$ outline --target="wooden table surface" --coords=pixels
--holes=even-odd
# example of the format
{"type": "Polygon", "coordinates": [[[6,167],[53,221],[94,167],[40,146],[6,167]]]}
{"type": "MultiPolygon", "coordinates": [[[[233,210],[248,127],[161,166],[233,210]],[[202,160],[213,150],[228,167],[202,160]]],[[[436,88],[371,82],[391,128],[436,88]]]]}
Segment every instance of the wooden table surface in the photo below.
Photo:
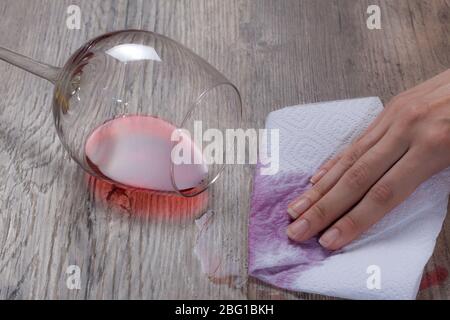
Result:
{"type": "MultiPolygon", "coordinates": [[[[51,111],[52,84],[0,61],[0,213],[0,298],[5,299],[87,299],[106,298],[135,299],[181,298],[194,299],[209,298],[294,299],[327,298],[316,295],[291,293],[273,288],[246,276],[246,237],[253,166],[234,166],[204,197],[188,200],[124,191],[86,176],[64,151],[55,133],[51,111]],[[71,264],[80,267],[81,282],[79,290],[67,287],[67,269],[71,264]],[[194,221],[199,211],[210,210],[202,219],[194,221]]],[[[287,105],[364,96],[379,96],[386,102],[394,95],[450,67],[450,0],[398,0],[394,1],[364,0],[200,0],[186,1],[164,0],[157,1],[129,0],[1,0],[0,5],[0,45],[60,67],[72,52],[92,37],[108,31],[130,28],[146,29],[167,35],[192,49],[226,75],[240,90],[243,98],[246,126],[261,128],[268,112],[287,105]],[[382,10],[381,30],[369,30],[366,25],[367,7],[377,3],[382,10]],[[67,8],[71,3],[81,7],[81,30],[71,30],[66,27],[67,8]]],[[[419,299],[449,299],[450,281],[446,279],[450,265],[449,245],[450,227],[447,220],[426,270],[429,287],[420,291],[419,299]]]]}

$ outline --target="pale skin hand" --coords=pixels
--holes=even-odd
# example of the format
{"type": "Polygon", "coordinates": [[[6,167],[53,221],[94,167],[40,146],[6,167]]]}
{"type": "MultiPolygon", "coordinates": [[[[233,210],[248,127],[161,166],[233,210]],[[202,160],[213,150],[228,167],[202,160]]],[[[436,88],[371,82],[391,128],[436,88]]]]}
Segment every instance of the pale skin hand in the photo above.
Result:
{"type": "Polygon", "coordinates": [[[323,165],[311,179],[313,187],[290,204],[287,211],[295,221],[290,224],[287,230],[289,238],[300,243],[321,234],[319,241],[322,246],[331,250],[340,249],[358,237],[409,196],[423,182],[433,175],[450,166],[450,69],[445,72],[395,97],[359,139],[335,158],[323,165]]]}

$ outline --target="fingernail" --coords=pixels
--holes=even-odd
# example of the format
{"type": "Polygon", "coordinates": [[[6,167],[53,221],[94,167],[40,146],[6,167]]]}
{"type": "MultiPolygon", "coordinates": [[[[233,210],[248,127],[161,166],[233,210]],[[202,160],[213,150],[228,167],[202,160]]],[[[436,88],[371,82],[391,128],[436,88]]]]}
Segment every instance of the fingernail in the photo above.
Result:
{"type": "Polygon", "coordinates": [[[319,242],[323,247],[327,248],[330,246],[339,238],[340,234],[340,230],[336,228],[332,228],[323,235],[322,236],[319,240],[319,242]]]}
{"type": "Polygon", "coordinates": [[[300,198],[300,199],[290,204],[288,208],[288,212],[291,216],[291,217],[295,219],[301,214],[309,208],[311,204],[310,200],[307,198],[300,198]]]}
{"type": "Polygon", "coordinates": [[[323,169],[321,170],[313,176],[310,180],[310,182],[314,184],[318,182],[327,172],[327,170],[325,169],[323,169]]]}
{"type": "Polygon", "coordinates": [[[300,238],[308,231],[309,227],[309,221],[308,221],[304,219],[301,219],[293,223],[288,227],[287,231],[289,238],[294,239],[298,239],[300,238]]]}
{"type": "Polygon", "coordinates": [[[296,219],[299,215],[289,207],[288,206],[287,211],[291,218],[296,219]]]}

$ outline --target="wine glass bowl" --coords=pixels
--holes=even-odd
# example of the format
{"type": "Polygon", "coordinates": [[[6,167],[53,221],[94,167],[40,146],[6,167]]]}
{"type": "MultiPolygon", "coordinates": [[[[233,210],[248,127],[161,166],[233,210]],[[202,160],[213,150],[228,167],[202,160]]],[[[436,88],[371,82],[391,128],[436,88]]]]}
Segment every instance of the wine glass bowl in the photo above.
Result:
{"type": "MultiPolygon", "coordinates": [[[[184,129],[194,138],[194,127],[200,123],[203,131],[212,128],[223,131],[229,128],[237,128],[240,124],[242,108],[240,95],[236,87],[211,65],[188,49],[167,37],[152,32],[137,30],[124,30],[103,35],[91,40],[74,53],[55,77],[53,112],[56,130],[63,145],[73,159],[90,174],[125,187],[177,193],[184,196],[195,196],[209,187],[218,177],[224,167],[224,163],[174,163],[171,158],[171,152],[177,143],[183,143],[195,153],[200,153],[207,141],[193,141],[183,135],[181,141],[172,141],[174,131],[184,129]]],[[[225,160],[225,149],[221,157],[225,160]]]]}

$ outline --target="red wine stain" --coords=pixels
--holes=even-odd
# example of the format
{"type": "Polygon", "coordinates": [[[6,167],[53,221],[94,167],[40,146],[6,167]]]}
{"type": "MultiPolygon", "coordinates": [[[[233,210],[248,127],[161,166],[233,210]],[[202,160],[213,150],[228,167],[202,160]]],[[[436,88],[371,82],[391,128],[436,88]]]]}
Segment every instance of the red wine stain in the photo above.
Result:
{"type": "Polygon", "coordinates": [[[443,267],[437,266],[435,270],[425,273],[422,279],[420,286],[420,290],[424,290],[429,288],[431,287],[438,286],[447,280],[448,276],[448,271],[447,269],[443,267]]]}
{"type": "Polygon", "coordinates": [[[174,194],[158,192],[140,189],[123,188],[103,180],[98,179],[92,176],[88,176],[88,186],[92,192],[97,202],[110,208],[115,209],[121,213],[133,216],[158,220],[174,222],[180,222],[192,220],[199,216],[206,211],[208,199],[207,191],[197,196],[188,198],[174,194]]]}

